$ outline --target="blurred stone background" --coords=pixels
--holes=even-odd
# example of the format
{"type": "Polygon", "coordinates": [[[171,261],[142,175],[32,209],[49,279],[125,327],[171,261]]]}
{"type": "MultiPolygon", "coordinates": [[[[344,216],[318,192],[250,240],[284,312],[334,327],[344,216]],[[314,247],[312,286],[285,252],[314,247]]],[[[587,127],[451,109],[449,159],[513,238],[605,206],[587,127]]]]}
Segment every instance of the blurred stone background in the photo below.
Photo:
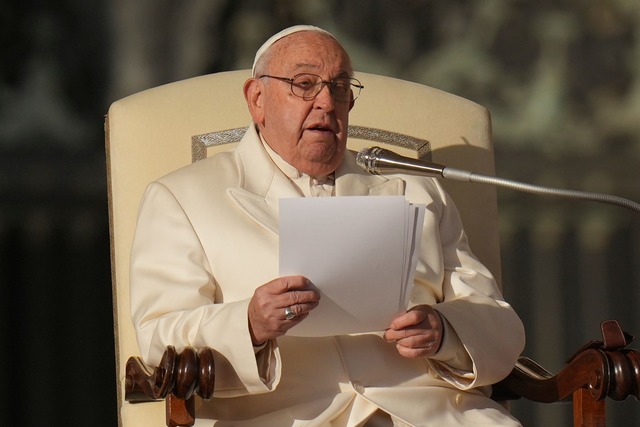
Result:
{"type": "MultiPolygon", "coordinates": [[[[334,32],[351,52],[356,69],[413,80],[458,94],[486,106],[492,112],[498,175],[527,182],[615,194],[640,201],[640,4],[637,0],[533,1],[308,0],[288,1],[228,0],[1,0],[0,13],[0,292],[2,363],[0,382],[9,396],[0,402],[3,422],[19,425],[116,426],[115,386],[103,127],[104,114],[113,100],[154,86],[206,73],[250,67],[254,51],[269,35],[297,22],[315,24],[334,32]]],[[[566,358],[588,340],[598,338],[600,320],[617,318],[628,332],[640,335],[640,222],[637,216],[620,208],[499,191],[504,292],[522,316],[529,334],[526,353],[554,372],[562,367],[566,358]]],[[[514,402],[513,411],[526,426],[570,426],[570,406],[514,402]]],[[[633,399],[608,405],[610,426],[640,425],[640,403],[633,399]]]]}

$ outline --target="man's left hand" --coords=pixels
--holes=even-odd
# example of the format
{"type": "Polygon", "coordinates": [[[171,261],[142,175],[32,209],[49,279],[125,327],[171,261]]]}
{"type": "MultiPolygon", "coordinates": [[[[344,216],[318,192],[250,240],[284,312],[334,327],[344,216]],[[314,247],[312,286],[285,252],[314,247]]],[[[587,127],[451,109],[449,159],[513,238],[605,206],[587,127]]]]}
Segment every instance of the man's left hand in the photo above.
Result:
{"type": "Polygon", "coordinates": [[[409,358],[431,357],[439,350],[443,337],[443,322],[440,314],[429,305],[421,305],[412,308],[392,321],[390,327],[384,332],[384,339],[390,342],[396,342],[396,347],[400,355],[409,358]]]}

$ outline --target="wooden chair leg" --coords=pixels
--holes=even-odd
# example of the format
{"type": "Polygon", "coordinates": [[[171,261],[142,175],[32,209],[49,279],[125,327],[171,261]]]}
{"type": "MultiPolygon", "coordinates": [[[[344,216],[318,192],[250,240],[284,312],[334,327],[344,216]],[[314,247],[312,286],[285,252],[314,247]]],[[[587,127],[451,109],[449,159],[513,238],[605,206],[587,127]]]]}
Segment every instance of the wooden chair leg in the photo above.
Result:
{"type": "Polygon", "coordinates": [[[605,399],[596,400],[591,394],[588,389],[583,387],[577,390],[573,393],[573,405],[574,427],[606,427],[606,422],[605,399]]]}
{"type": "Polygon", "coordinates": [[[188,399],[182,399],[175,397],[172,393],[166,397],[166,425],[169,427],[192,427],[195,423],[195,397],[193,396],[188,399]]]}

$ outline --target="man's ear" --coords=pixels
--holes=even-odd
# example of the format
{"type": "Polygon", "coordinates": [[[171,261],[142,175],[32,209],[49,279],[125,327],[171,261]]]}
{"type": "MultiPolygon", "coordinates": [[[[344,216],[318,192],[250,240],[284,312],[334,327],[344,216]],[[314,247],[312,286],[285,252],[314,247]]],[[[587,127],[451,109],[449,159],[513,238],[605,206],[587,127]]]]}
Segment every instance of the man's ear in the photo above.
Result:
{"type": "Polygon", "coordinates": [[[264,107],[263,103],[264,99],[263,95],[262,86],[260,80],[255,78],[250,78],[245,83],[243,89],[244,96],[254,123],[260,125],[264,125],[264,107]]]}

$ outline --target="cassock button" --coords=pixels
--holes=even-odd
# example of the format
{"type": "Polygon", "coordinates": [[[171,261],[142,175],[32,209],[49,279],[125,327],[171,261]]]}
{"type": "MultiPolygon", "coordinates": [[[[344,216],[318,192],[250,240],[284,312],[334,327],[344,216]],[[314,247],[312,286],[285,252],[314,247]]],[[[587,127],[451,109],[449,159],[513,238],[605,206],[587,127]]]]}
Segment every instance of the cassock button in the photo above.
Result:
{"type": "Polygon", "coordinates": [[[365,390],[365,386],[360,383],[361,382],[355,381],[351,383],[356,392],[360,394],[364,394],[365,390]]]}

